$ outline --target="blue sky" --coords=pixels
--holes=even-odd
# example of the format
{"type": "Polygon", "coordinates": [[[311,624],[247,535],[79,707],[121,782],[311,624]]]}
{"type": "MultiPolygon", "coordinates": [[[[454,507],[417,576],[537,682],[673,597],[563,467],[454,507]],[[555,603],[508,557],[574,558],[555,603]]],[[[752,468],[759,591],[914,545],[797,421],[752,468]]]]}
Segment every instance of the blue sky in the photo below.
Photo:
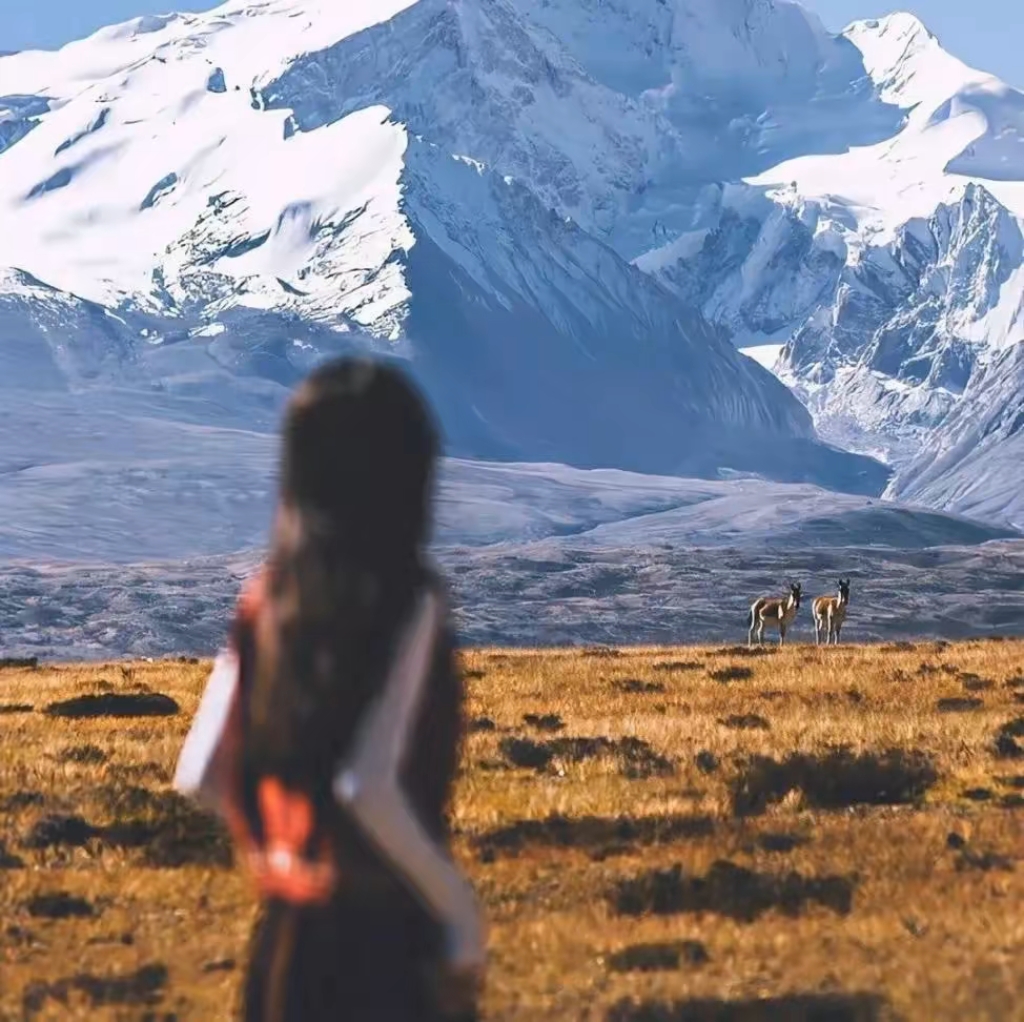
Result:
{"type": "MultiPolygon", "coordinates": [[[[951,51],[969,64],[994,72],[1018,87],[1024,87],[1024,0],[911,0],[901,5],[899,0],[804,0],[805,4],[818,12],[828,26],[836,30],[855,18],[876,17],[895,9],[909,9],[918,15],[951,51]]],[[[168,10],[203,10],[215,5],[206,0],[33,0],[0,0],[0,51],[37,47],[55,47],[104,25],[145,13],[156,13],[168,10]]]]}

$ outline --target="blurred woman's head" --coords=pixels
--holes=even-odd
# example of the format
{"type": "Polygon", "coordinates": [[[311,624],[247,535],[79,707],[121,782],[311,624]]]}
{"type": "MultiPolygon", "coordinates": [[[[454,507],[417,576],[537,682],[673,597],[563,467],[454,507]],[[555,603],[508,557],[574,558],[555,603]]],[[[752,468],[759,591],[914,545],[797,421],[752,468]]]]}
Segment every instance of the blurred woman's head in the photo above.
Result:
{"type": "Polygon", "coordinates": [[[333,361],[316,370],[299,388],[289,405],[285,421],[280,512],[287,520],[285,538],[294,540],[296,528],[324,543],[344,564],[377,573],[404,567],[417,558],[429,530],[429,498],[438,443],[436,429],[425,403],[407,376],[391,363],[352,357],[333,361]]]}
{"type": "Polygon", "coordinates": [[[337,718],[362,705],[382,681],[392,646],[425,576],[424,548],[429,536],[431,493],[439,442],[433,419],[416,386],[392,362],[347,356],[319,367],[296,391],[285,416],[279,498],[267,566],[265,598],[254,627],[255,683],[251,703],[253,753],[260,766],[286,779],[328,781],[327,768],[346,738],[347,724],[337,718]]]}

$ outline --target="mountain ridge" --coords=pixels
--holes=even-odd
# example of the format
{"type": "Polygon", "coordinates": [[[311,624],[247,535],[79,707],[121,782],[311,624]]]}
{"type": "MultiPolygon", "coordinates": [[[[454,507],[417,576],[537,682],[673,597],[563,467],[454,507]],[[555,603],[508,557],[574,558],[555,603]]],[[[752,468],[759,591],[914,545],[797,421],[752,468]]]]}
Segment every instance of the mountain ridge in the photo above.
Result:
{"type": "Polygon", "coordinates": [[[320,357],[361,345],[407,358],[433,394],[457,453],[713,476],[726,469],[873,495],[910,493],[953,511],[979,509],[1005,522],[1024,520],[1024,498],[978,493],[978,459],[954,457],[979,414],[978,381],[1001,396],[1007,424],[987,433],[995,460],[1015,420],[1015,360],[999,356],[1024,337],[1018,301],[1024,158],[1016,170],[1024,96],[949,56],[918,20],[902,14],[831,35],[798,4],[763,0],[590,0],[577,4],[523,0],[391,0],[383,7],[277,0],[227,3],[207,14],[138,18],[50,54],[24,53],[0,60],[0,78],[17,86],[0,99],[0,206],[12,228],[0,242],[0,264],[20,268],[0,278],[0,323],[17,342],[0,346],[7,377],[37,387],[125,386],[268,408],[320,357]],[[782,343],[778,372],[814,417],[762,369],[732,349],[782,343]],[[76,335],[68,346],[52,340],[62,323],[76,335]],[[947,479],[925,470],[940,450],[947,479]]]}

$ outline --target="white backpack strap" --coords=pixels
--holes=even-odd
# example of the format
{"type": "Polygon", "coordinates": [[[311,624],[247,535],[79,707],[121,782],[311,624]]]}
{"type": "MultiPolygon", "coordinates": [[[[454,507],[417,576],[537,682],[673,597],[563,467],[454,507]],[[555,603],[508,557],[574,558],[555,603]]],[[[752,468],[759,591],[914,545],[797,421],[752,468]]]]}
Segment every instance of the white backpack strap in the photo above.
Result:
{"type": "Polygon", "coordinates": [[[181,793],[192,796],[214,809],[220,808],[223,792],[222,772],[216,770],[219,751],[222,747],[227,726],[238,691],[240,665],[236,653],[225,649],[216,658],[199,706],[180,753],[173,782],[174,788],[181,793]]]}
{"type": "Polygon", "coordinates": [[[441,623],[441,598],[427,589],[383,688],[358,731],[349,762],[335,775],[334,794],[383,853],[406,878],[448,930],[450,962],[457,968],[473,971],[482,968],[485,955],[483,922],[473,890],[450,858],[422,827],[400,784],[400,775],[430,671],[433,651],[441,623]]]}

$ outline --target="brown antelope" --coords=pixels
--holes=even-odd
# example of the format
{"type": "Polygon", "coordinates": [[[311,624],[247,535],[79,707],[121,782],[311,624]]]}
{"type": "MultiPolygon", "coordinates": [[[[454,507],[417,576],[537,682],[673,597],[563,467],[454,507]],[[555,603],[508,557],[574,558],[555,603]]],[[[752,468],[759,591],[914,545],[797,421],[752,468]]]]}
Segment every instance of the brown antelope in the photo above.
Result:
{"type": "Polygon", "coordinates": [[[756,634],[758,645],[763,644],[764,629],[768,626],[778,628],[780,634],[779,645],[783,645],[787,629],[795,618],[801,602],[801,587],[799,583],[795,583],[790,586],[790,594],[785,597],[761,597],[752,604],[749,616],[748,645],[753,645],[756,634]]]}
{"type": "Polygon", "coordinates": [[[850,581],[840,579],[838,583],[838,591],[837,595],[821,596],[813,600],[812,609],[815,628],[816,644],[820,645],[821,638],[826,637],[826,644],[830,644],[834,635],[835,645],[839,642],[849,600],[850,581]]]}

